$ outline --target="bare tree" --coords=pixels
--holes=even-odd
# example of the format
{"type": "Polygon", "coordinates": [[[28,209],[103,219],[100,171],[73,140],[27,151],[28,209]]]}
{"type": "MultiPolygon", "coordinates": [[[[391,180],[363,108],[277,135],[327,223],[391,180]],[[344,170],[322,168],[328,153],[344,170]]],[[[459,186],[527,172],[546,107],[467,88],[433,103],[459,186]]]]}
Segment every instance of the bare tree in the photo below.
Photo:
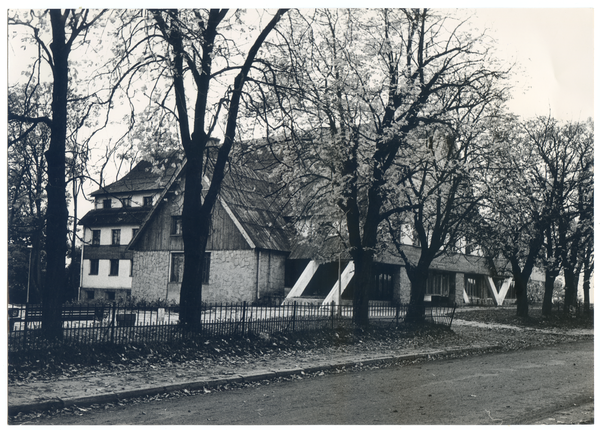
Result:
{"type": "MultiPolygon", "coordinates": [[[[46,219],[47,231],[46,244],[47,266],[42,300],[43,304],[42,326],[47,337],[62,337],[61,308],[62,290],[65,284],[65,260],[67,249],[67,226],[68,214],[66,196],[66,176],[65,161],[67,134],[69,91],[69,58],[77,43],[85,43],[85,36],[90,29],[102,16],[105,12],[91,12],[87,10],[63,10],[52,9],[45,11],[31,11],[24,13],[14,13],[9,18],[9,25],[18,26],[29,31],[30,36],[39,48],[39,56],[32,65],[33,69],[42,67],[42,63],[49,67],[52,77],[50,81],[52,97],[50,111],[42,116],[30,116],[27,109],[9,111],[9,122],[19,122],[32,125],[45,124],[50,130],[50,141],[45,155],[47,166],[47,177],[46,194],[47,198],[46,219]]],[[[32,126],[26,132],[31,132],[32,126]]],[[[40,85],[39,81],[34,84],[40,85]]]]}
{"type": "Polygon", "coordinates": [[[487,191],[484,180],[490,149],[486,144],[486,130],[493,121],[494,111],[482,104],[474,111],[455,120],[455,128],[423,129],[414,144],[428,149],[418,151],[421,155],[417,161],[413,155],[413,166],[420,166],[399,190],[397,200],[408,201],[410,209],[400,214],[394,214],[387,219],[388,236],[405,263],[407,274],[411,282],[411,294],[406,320],[420,323],[425,317],[425,296],[429,270],[434,259],[446,253],[460,251],[459,247],[465,240],[477,236],[472,230],[472,219],[477,217],[479,205],[485,198],[487,191]],[[404,251],[400,236],[413,231],[419,251],[418,261],[412,260],[404,251]]]}
{"type": "Polygon", "coordinates": [[[368,324],[368,294],[372,279],[373,262],[381,223],[391,215],[402,213],[414,206],[407,200],[391,200],[396,188],[403,188],[413,174],[412,155],[408,155],[416,131],[422,128],[449,125],[465,111],[502,101],[507,89],[500,84],[506,73],[492,61],[489,42],[483,36],[474,38],[461,30],[464,23],[427,9],[340,10],[318,10],[309,17],[301,13],[288,16],[288,21],[271,50],[274,54],[264,69],[264,80],[270,83],[269,91],[265,90],[266,102],[253,105],[258,116],[268,119],[270,133],[284,136],[279,139],[290,143],[280,151],[289,170],[282,176],[289,183],[291,195],[319,210],[321,219],[340,220],[355,267],[354,318],[358,324],[368,324]]]}
{"type": "MultiPolygon", "coordinates": [[[[19,122],[11,122],[8,128],[8,149],[7,153],[8,169],[8,206],[7,217],[9,250],[9,298],[19,303],[29,302],[36,303],[41,302],[42,272],[42,260],[45,231],[45,207],[46,165],[44,155],[50,139],[50,130],[44,123],[33,126],[19,122]]],[[[27,85],[9,89],[8,102],[10,111],[16,111],[22,105],[30,116],[37,117],[44,115],[49,107],[47,92],[37,92],[30,95],[31,87],[27,85]]]]}
{"type": "Polygon", "coordinates": [[[522,123],[516,118],[509,117],[493,133],[496,157],[491,159],[490,177],[486,181],[492,189],[481,212],[486,223],[484,240],[488,249],[497,249],[509,260],[515,282],[518,316],[528,317],[528,282],[536,265],[546,266],[546,287],[544,313],[550,313],[552,292],[555,279],[561,268],[565,273],[566,295],[565,300],[569,303],[569,285],[576,285],[576,275],[583,262],[580,248],[583,232],[589,235],[591,223],[590,204],[593,159],[591,155],[592,133],[580,124],[569,124],[561,127],[551,116],[522,123]]]}
{"type": "Polygon", "coordinates": [[[276,11],[253,39],[248,49],[238,45],[229,37],[236,29],[245,27],[244,22],[236,23],[241,17],[241,11],[231,12],[226,9],[205,10],[154,10],[149,13],[153,22],[146,40],[146,58],[165,60],[166,68],[157,75],[172,80],[172,85],[162,94],[156,106],[176,119],[179,138],[185,154],[185,187],[182,220],[185,262],[181,289],[181,308],[180,321],[184,327],[194,330],[199,328],[202,296],[202,261],[208,237],[211,214],[224,178],[229,156],[235,141],[238,113],[245,83],[262,45],[269,34],[286,11],[282,9],[276,11]],[[226,111],[223,142],[211,150],[222,111],[226,111]],[[233,75],[233,81],[228,85],[220,85],[233,75]],[[174,99],[174,108],[169,106],[170,94],[174,99]],[[210,182],[205,191],[203,182],[208,177],[210,182]],[[161,40],[166,44],[163,50],[159,45],[161,40]],[[219,87],[225,91],[218,96],[219,87]]]}
{"type": "Polygon", "coordinates": [[[546,250],[545,257],[541,262],[546,274],[544,300],[542,310],[543,315],[549,315],[551,311],[554,281],[562,269],[565,277],[565,308],[575,303],[578,275],[584,263],[585,246],[586,238],[593,235],[593,215],[591,199],[593,192],[593,158],[592,154],[593,142],[592,124],[572,123],[562,124],[550,117],[542,117],[524,123],[524,129],[531,145],[539,154],[540,162],[530,167],[532,185],[536,183],[545,188],[548,222],[546,226],[544,246],[546,250]]]}

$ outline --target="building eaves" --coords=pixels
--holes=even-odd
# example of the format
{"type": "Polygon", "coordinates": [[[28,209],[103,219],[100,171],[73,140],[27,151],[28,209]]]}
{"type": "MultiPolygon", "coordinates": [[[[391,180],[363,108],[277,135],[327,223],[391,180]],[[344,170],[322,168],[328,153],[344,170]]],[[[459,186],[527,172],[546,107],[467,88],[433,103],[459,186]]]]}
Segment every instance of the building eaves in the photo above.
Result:
{"type": "Polygon", "coordinates": [[[127,208],[107,209],[98,209],[88,212],[79,222],[79,224],[88,227],[93,227],[127,225],[140,225],[142,221],[150,211],[150,207],[125,207],[127,208]]]}

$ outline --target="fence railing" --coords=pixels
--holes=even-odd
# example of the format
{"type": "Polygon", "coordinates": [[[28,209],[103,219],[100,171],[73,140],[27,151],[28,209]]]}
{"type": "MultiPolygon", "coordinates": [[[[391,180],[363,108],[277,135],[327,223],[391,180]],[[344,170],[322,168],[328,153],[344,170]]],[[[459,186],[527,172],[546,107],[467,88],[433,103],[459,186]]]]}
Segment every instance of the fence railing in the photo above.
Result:
{"type": "MultiPolygon", "coordinates": [[[[162,307],[154,306],[131,306],[114,303],[110,305],[64,305],[62,311],[62,338],[52,343],[42,337],[42,310],[40,306],[30,305],[9,308],[9,322],[10,330],[8,338],[9,351],[22,351],[42,349],[54,343],[85,345],[110,344],[145,344],[155,342],[172,342],[193,337],[204,338],[230,336],[244,336],[250,334],[288,332],[304,332],[329,327],[333,328],[353,318],[353,306],[337,305],[315,305],[292,303],[279,306],[258,306],[245,303],[237,304],[203,304],[200,315],[200,331],[193,333],[183,331],[179,323],[179,306],[162,307]]],[[[398,324],[403,322],[408,307],[402,305],[390,305],[370,304],[369,309],[370,321],[381,321],[398,324]]],[[[451,326],[455,307],[443,306],[427,306],[425,312],[425,319],[431,323],[451,326]]]]}

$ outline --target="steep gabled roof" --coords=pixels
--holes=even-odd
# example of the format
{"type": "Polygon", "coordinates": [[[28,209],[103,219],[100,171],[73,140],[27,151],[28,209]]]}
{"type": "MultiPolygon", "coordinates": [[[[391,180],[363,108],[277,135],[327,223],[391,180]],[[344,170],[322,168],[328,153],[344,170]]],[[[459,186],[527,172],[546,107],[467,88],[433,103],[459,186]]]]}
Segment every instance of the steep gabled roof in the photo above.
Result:
{"type": "Polygon", "coordinates": [[[92,196],[150,191],[159,191],[163,189],[175,172],[178,164],[181,164],[181,160],[175,155],[171,155],[154,166],[150,161],[141,161],[128,173],[121,179],[111,184],[101,188],[91,193],[92,196]]]}

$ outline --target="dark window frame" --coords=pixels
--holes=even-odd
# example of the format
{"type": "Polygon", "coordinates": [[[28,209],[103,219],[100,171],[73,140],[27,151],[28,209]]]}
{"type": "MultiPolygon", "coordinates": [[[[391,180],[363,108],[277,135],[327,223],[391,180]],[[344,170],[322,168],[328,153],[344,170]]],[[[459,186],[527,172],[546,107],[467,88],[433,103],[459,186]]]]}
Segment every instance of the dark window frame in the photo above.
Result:
{"type": "Polygon", "coordinates": [[[426,287],[426,294],[429,295],[436,296],[449,297],[451,291],[453,287],[454,278],[451,278],[455,275],[449,272],[431,271],[428,275],[426,287]]]}
{"type": "Polygon", "coordinates": [[[109,276],[119,276],[119,259],[111,259],[110,262],[110,267],[109,276]]]}
{"type": "Polygon", "coordinates": [[[181,236],[182,234],[182,217],[180,216],[172,216],[171,219],[171,236],[181,236]]]}
{"type": "Polygon", "coordinates": [[[143,206],[147,207],[148,206],[152,206],[152,196],[144,196],[143,199],[143,206]]]}
{"type": "Polygon", "coordinates": [[[121,229],[111,229],[111,245],[115,246],[119,246],[121,243],[121,229]]]}
{"type": "Polygon", "coordinates": [[[184,260],[184,252],[175,252],[171,254],[170,269],[169,282],[181,283],[182,281],[184,260]]]}
{"type": "Polygon", "coordinates": [[[94,246],[98,246],[100,245],[101,237],[101,230],[97,229],[95,230],[91,230],[92,232],[92,238],[91,245],[94,246]]]}
{"type": "Polygon", "coordinates": [[[465,277],[465,290],[469,299],[475,299],[484,300],[492,297],[487,287],[486,282],[482,275],[467,274],[465,277]]]}
{"type": "Polygon", "coordinates": [[[89,275],[94,276],[98,275],[99,273],[99,259],[90,259],[90,266],[89,275]]]}
{"type": "Polygon", "coordinates": [[[112,199],[108,198],[109,199],[103,199],[102,204],[103,209],[108,209],[112,208],[112,199]]]}

